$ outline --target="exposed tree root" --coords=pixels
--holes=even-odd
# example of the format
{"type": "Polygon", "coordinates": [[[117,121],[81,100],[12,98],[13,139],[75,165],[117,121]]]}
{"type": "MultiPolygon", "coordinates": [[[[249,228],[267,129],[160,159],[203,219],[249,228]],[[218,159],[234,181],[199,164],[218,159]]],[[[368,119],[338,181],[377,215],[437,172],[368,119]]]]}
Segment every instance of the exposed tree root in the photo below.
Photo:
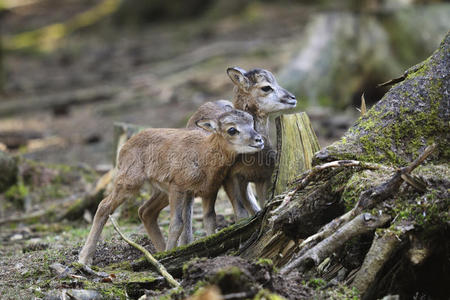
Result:
{"type": "Polygon", "coordinates": [[[356,274],[352,285],[361,293],[364,294],[369,287],[374,281],[379,271],[392,256],[392,255],[399,247],[401,243],[401,239],[392,232],[387,230],[380,236],[376,235],[369,251],[366,256],[362,266],[356,274]]]}

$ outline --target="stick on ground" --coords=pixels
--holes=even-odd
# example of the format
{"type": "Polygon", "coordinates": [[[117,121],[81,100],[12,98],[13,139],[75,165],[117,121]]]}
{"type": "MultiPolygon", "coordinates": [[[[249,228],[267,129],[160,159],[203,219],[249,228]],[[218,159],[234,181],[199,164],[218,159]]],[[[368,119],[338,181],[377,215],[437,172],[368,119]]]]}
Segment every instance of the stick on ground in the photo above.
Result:
{"type": "Polygon", "coordinates": [[[174,279],[170,273],[168,273],[164,266],[160,263],[143,247],[132,241],[125,236],[124,235],[120,230],[116,222],[112,216],[110,214],[109,218],[111,221],[115,229],[124,240],[129,244],[143,253],[149,263],[151,263],[157,270],[172,286],[177,287],[181,285],[174,279]]]}

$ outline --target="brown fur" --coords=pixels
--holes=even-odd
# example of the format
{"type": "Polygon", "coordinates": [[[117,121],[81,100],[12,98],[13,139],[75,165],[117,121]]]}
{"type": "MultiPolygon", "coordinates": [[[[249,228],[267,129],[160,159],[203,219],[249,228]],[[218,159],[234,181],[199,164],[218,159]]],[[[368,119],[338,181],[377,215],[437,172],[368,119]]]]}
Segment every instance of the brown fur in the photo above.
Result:
{"type": "Polygon", "coordinates": [[[231,101],[225,100],[219,100],[212,102],[207,102],[201,105],[197,110],[190,118],[187,123],[186,128],[199,128],[196,124],[197,121],[207,116],[209,118],[216,118],[225,112],[230,111],[234,109],[231,101]]]}
{"type": "Polygon", "coordinates": [[[224,138],[216,134],[199,133],[188,129],[147,129],[131,138],[121,149],[119,157],[119,164],[117,176],[117,184],[124,184],[132,186],[137,186],[148,180],[168,191],[168,184],[174,184],[183,191],[192,192],[196,196],[201,197],[209,195],[211,189],[217,189],[225,176],[224,173],[229,167],[234,158],[234,153],[224,138]],[[219,166],[212,169],[211,166],[219,166]]]}
{"type": "MultiPolygon", "coordinates": [[[[150,236],[156,247],[163,248],[164,242],[159,228],[149,227],[145,219],[156,204],[158,208],[170,204],[170,222],[168,248],[175,247],[186,221],[191,222],[184,207],[192,208],[192,196],[198,196],[208,199],[207,203],[213,204],[219,188],[238,152],[253,152],[262,145],[261,137],[253,130],[253,120],[251,116],[245,113],[234,110],[223,114],[216,121],[210,120],[202,121],[205,131],[190,129],[147,129],[136,135],[126,142],[120,150],[117,170],[112,193],[101,202],[95,215],[92,227],[85,245],[80,253],[79,259],[80,263],[90,263],[103,227],[109,215],[123,202],[137,194],[144,182],[149,181],[154,189],[154,196],[139,209],[139,213],[150,236]],[[231,127],[235,127],[243,133],[240,137],[227,135],[227,130],[231,127]],[[212,134],[206,133],[208,129],[212,134]]],[[[211,207],[205,207],[205,222],[210,228],[215,226],[215,214],[211,215],[211,207]]],[[[188,233],[183,233],[182,239],[189,239],[188,233]]]]}

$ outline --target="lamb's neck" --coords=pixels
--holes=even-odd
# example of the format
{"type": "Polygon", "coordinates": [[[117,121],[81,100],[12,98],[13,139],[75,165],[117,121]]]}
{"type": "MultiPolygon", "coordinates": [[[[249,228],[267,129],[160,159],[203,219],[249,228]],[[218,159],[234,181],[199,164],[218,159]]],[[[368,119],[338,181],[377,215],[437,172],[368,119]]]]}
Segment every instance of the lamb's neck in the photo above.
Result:
{"type": "Polygon", "coordinates": [[[256,131],[264,136],[268,139],[269,137],[269,116],[266,114],[260,111],[255,101],[251,101],[251,95],[243,92],[239,90],[235,90],[235,93],[233,99],[233,104],[236,109],[242,110],[249,113],[253,116],[254,120],[254,126],[256,131]]]}
{"type": "Polygon", "coordinates": [[[212,163],[217,166],[225,166],[230,164],[234,158],[235,154],[234,152],[223,138],[220,137],[216,134],[211,134],[208,139],[207,143],[205,145],[206,149],[209,149],[207,156],[207,163],[212,163]]]}

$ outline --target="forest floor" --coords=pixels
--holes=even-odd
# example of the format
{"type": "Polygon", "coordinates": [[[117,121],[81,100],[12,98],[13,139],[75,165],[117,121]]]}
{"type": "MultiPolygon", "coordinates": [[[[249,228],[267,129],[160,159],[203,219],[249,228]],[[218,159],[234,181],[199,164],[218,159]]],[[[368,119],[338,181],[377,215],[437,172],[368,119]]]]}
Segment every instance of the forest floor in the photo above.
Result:
{"type": "MultiPolygon", "coordinates": [[[[182,127],[195,109],[205,101],[232,97],[232,85],[225,72],[228,66],[237,65],[244,68],[261,67],[276,72],[287,63],[299,45],[298,40],[311,9],[303,6],[287,7],[265,3],[251,5],[238,15],[212,20],[194,20],[158,23],[143,27],[113,27],[108,21],[72,34],[62,40],[56,49],[49,53],[42,53],[34,50],[7,54],[4,63],[6,74],[5,90],[0,99],[0,131],[7,137],[0,141],[4,149],[29,159],[47,163],[60,163],[96,169],[88,182],[79,189],[87,192],[104,171],[112,165],[113,149],[113,122],[129,122],[154,127],[182,127]],[[26,109],[16,109],[23,103],[27,104],[26,109]],[[49,106],[40,105],[49,100],[49,106]]],[[[76,269],[75,261],[90,227],[89,223],[83,220],[75,222],[64,221],[51,223],[38,219],[27,224],[18,222],[0,225],[0,299],[26,299],[54,294],[57,300],[68,289],[95,289],[105,295],[124,296],[125,291],[129,294],[136,290],[124,282],[137,282],[140,289],[165,289],[157,275],[149,271],[136,275],[127,266],[142,255],[119,238],[111,226],[107,225],[95,256],[94,265],[109,274],[109,280],[100,279],[79,272],[77,278],[59,274],[52,266],[57,263],[76,269]]],[[[46,0],[19,8],[12,14],[7,14],[3,20],[2,33],[8,35],[66,20],[75,14],[86,9],[91,2],[46,0]]],[[[267,288],[290,298],[308,297],[315,288],[321,288],[321,281],[302,284],[302,279],[298,274],[290,278],[279,278],[274,270],[260,262],[246,263],[244,268],[252,283],[260,289],[267,288]]],[[[29,207],[27,213],[67,201],[70,194],[42,196],[45,184],[26,194],[33,199],[36,192],[41,199],[29,207]]],[[[141,224],[128,220],[119,220],[122,230],[150,251],[154,250],[141,224]]],[[[194,269],[183,276],[186,290],[193,292],[204,277],[220,273],[215,266],[204,266],[203,273],[198,275],[194,269]]],[[[220,228],[232,224],[231,209],[221,193],[216,207],[220,228]]],[[[1,208],[0,217],[24,214],[22,205],[7,204],[1,208]]],[[[318,124],[330,116],[329,110],[310,113],[313,123],[318,124]]],[[[194,219],[195,239],[205,235],[198,217],[194,219]]],[[[323,146],[339,136],[344,129],[340,129],[320,140],[323,146]]],[[[161,218],[163,231],[167,234],[167,210],[163,210],[161,218]]],[[[200,202],[196,201],[194,215],[201,215],[200,202]]],[[[5,195],[0,195],[2,202],[7,200],[5,195]]],[[[297,94],[301,108],[302,96],[297,94]]]]}

